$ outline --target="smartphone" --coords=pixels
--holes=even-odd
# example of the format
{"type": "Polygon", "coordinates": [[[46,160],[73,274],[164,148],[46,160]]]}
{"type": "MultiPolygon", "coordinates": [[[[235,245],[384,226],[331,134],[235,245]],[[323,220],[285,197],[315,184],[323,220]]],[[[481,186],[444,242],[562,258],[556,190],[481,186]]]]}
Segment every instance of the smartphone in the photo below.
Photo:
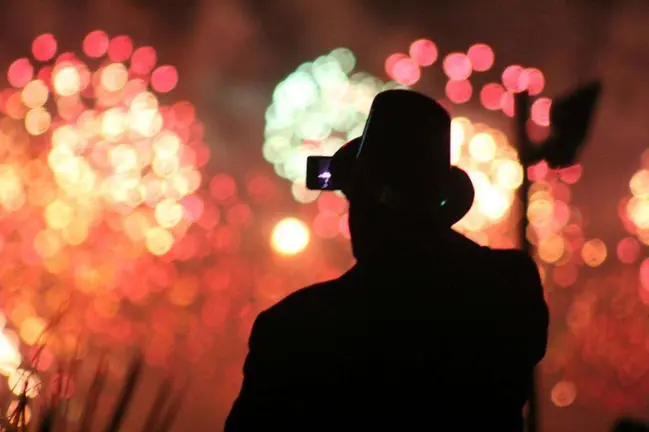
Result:
{"type": "Polygon", "coordinates": [[[310,190],[318,190],[333,191],[338,190],[335,180],[332,176],[329,168],[331,163],[332,157],[328,156],[307,156],[306,188],[310,190]]]}

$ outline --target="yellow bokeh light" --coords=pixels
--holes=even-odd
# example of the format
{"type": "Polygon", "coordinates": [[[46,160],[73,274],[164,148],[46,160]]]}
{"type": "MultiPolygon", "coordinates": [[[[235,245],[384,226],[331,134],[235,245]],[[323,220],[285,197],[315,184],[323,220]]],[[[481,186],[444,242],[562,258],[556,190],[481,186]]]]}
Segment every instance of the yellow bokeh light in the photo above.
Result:
{"type": "Polygon", "coordinates": [[[56,69],[53,73],[53,85],[55,92],[61,96],[71,96],[80,92],[81,88],[81,77],[79,72],[75,66],[67,64],[56,69]]]}
{"type": "Polygon", "coordinates": [[[15,93],[6,100],[5,106],[5,110],[7,114],[10,118],[18,120],[23,119],[27,112],[27,107],[23,104],[22,99],[20,93],[15,93]]]}
{"type": "Polygon", "coordinates": [[[555,263],[561,259],[565,252],[565,242],[563,238],[557,235],[552,235],[543,238],[540,240],[537,251],[540,258],[545,262],[550,264],[555,263]]]}
{"type": "Polygon", "coordinates": [[[86,142],[74,127],[70,125],[63,125],[58,127],[53,131],[51,141],[53,147],[69,149],[72,152],[81,152],[86,146],[86,142]]]}
{"type": "MultiPolygon", "coordinates": [[[[186,237],[188,243],[178,250],[184,261],[196,258],[213,241],[225,250],[238,243],[244,212],[223,210],[223,218],[234,221],[222,237],[193,237],[192,225],[203,211],[203,198],[187,196],[199,190],[202,168],[210,155],[203,142],[204,126],[197,119],[195,108],[188,100],[161,106],[154,92],[165,92],[164,73],[150,74],[156,67],[155,50],[150,47],[131,56],[132,40],[125,36],[103,39],[98,31],[99,38],[84,44],[84,53],[93,58],[92,70],[71,52],[57,52],[56,43],[34,48],[32,60],[22,59],[6,73],[12,88],[5,89],[0,124],[0,207],[7,226],[0,239],[8,271],[3,280],[6,300],[3,309],[15,331],[5,330],[5,315],[0,311],[0,373],[6,375],[14,393],[20,395],[28,382],[28,396],[35,397],[40,383],[37,376],[29,378],[34,369],[53,371],[58,359],[75,355],[79,326],[99,334],[111,330],[111,338],[128,344],[141,330],[119,314],[122,299],[143,303],[153,289],[164,298],[163,289],[173,305],[184,307],[202,299],[203,275],[181,280],[183,275],[158,272],[165,261],[154,258],[174,251],[174,243],[186,237]],[[33,355],[51,321],[41,317],[56,317],[64,305],[71,316],[70,324],[48,332],[42,363],[35,365],[21,357],[21,348],[33,355]],[[153,283],[123,284],[126,277],[145,273],[153,283]],[[94,57],[86,52],[93,45],[105,45],[103,55],[94,57]],[[105,296],[94,310],[87,308],[97,296],[105,296]],[[112,328],[105,318],[118,317],[119,326],[112,328]],[[41,290],[43,276],[54,283],[41,290]],[[67,304],[72,291],[80,301],[67,304]],[[139,78],[129,80],[129,73],[139,78]]],[[[182,319],[183,332],[189,332],[189,320],[182,319]]]]}
{"type": "Polygon", "coordinates": [[[80,135],[86,139],[93,138],[100,132],[101,128],[101,120],[98,114],[95,110],[85,110],[77,119],[77,130],[80,135]]]}
{"type": "Polygon", "coordinates": [[[638,240],[643,244],[645,245],[649,245],[649,230],[639,230],[637,233],[638,240]]]}
{"type": "Polygon", "coordinates": [[[483,214],[493,222],[497,222],[501,220],[506,216],[511,205],[511,197],[501,190],[493,187],[488,193],[482,195],[478,203],[478,207],[481,213],[483,214]]]}
{"type": "Polygon", "coordinates": [[[516,160],[503,160],[496,163],[495,166],[495,183],[498,187],[509,190],[516,190],[523,183],[523,168],[516,160]]]}
{"type": "Polygon", "coordinates": [[[109,92],[115,92],[120,90],[124,87],[128,80],[128,72],[126,68],[123,64],[119,63],[113,63],[104,68],[101,73],[101,77],[100,81],[102,86],[109,92]]]}
{"type": "Polygon", "coordinates": [[[126,114],[120,108],[114,108],[105,112],[102,117],[101,128],[102,137],[110,141],[116,141],[122,137],[126,133],[128,121],[126,114]]]}
{"type": "Polygon", "coordinates": [[[461,157],[462,151],[462,147],[471,131],[471,123],[467,119],[458,117],[459,118],[453,118],[451,124],[451,164],[457,164],[461,157]]]}
{"type": "Polygon", "coordinates": [[[605,260],[607,256],[607,249],[606,245],[602,240],[598,239],[593,239],[588,241],[583,245],[581,253],[585,264],[592,267],[596,267],[602,264],[605,260]]]}
{"type": "Polygon", "coordinates": [[[26,198],[20,176],[13,167],[5,165],[0,165],[0,203],[7,211],[16,211],[20,209],[24,203],[26,198]]]}
{"type": "Polygon", "coordinates": [[[161,131],[163,126],[163,119],[161,113],[154,109],[130,112],[128,116],[131,130],[136,133],[144,137],[153,137],[161,131]]]}
{"type": "Polygon", "coordinates": [[[180,162],[177,157],[173,156],[161,157],[163,156],[156,156],[151,164],[152,171],[156,174],[161,177],[168,177],[172,175],[177,172],[180,167],[180,162]]]}
{"type": "Polygon", "coordinates": [[[32,372],[24,369],[18,369],[9,376],[8,383],[11,390],[16,396],[25,393],[27,397],[32,398],[36,397],[40,392],[42,384],[40,378],[32,372]]]}
{"type": "Polygon", "coordinates": [[[157,111],[159,107],[158,101],[155,95],[149,92],[141,92],[133,98],[131,102],[130,109],[131,113],[147,111],[157,111]]]}
{"type": "Polygon", "coordinates": [[[112,165],[116,173],[128,173],[137,170],[139,167],[137,154],[135,150],[132,146],[125,144],[120,144],[110,150],[109,157],[112,165]]]}
{"type": "Polygon", "coordinates": [[[63,245],[59,235],[55,231],[49,230],[42,230],[34,236],[33,245],[35,250],[38,255],[45,259],[54,257],[61,249],[63,245]]]}
{"type": "Polygon", "coordinates": [[[271,237],[271,245],[275,251],[283,255],[294,255],[300,253],[308,246],[310,239],[310,234],[309,229],[305,223],[296,218],[287,218],[280,221],[273,230],[271,237]]]}
{"type": "Polygon", "coordinates": [[[47,102],[49,94],[49,90],[46,84],[41,80],[33,80],[24,87],[22,91],[22,100],[25,105],[30,108],[37,108],[43,106],[47,102]]]}
{"type": "Polygon", "coordinates": [[[636,172],[632,177],[629,184],[630,189],[633,195],[637,197],[644,198],[649,197],[649,170],[643,169],[636,172]]]}
{"type": "Polygon", "coordinates": [[[179,224],[183,216],[183,209],[182,205],[175,201],[170,199],[165,199],[156,205],[154,214],[156,220],[161,227],[170,229],[179,224]]]}
{"type": "Polygon", "coordinates": [[[20,328],[20,336],[23,341],[29,345],[34,345],[39,342],[46,328],[46,321],[39,317],[34,316],[26,319],[21,323],[20,328]]]}
{"type": "Polygon", "coordinates": [[[170,132],[166,132],[159,135],[153,140],[153,148],[156,154],[156,156],[164,158],[174,157],[177,156],[179,151],[181,147],[181,141],[179,137],[175,134],[170,132]]]}
{"type": "Polygon", "coordinates": [[[77,221],[76,223],[71,223],[62,229],[61,234],[62,240],[69,245],[74,246],[82,244],[88,237],[89,233],[89,229],[88,224],[77,221]]]}
{"type": "Polygon", "coordinates": [[[472,171],[471,169],[468,173],[474,187],[475,193],[478,201],[481,196],[489,193],[492,189],[492,185],[489,177],[487,174],[480,171],[472,171]]]}
{"type": "Polygon", "coordinates": [[[29,110],[25,117],[25,128],[27,132],[31,135],[36,136],[44,134],[50,127],[52,122],[51,116],[48,111],[41,107],[40,107],[29,110]]]}
{"type": "Polygon", "coordinates": [[[147,248],[153,255],[161,256],[170,251],[174,241],[173,236],[170,232],[160,227],[153,227],[147,231],[145,239],[147,248]]]}
{"type": "Polygon", "coordinates": [[[473,136],[469,144],[469,151],[472,157],[477,161],[483,163],[489,162],[495,158],[497,148],[495,140],[489,133],[483,132],[484,133],[479,133],[473,136]]]}
{"type": "Polygon", "coordinates": [[[190,190],[190,185],[188,180],[183,176],[176,173],[176,174],[166,178],[163,184],[163,192],[166,197],[177,201],[188,194],[189,194],[190,190]]]}
{"type": "Polygon", "coordinates": [[[123,222],[123,227],[126,234],[131,240],[135,241],[139,241],[144,239],[151,225],[147,217],[141,212],[137,211],[137,212],[132,213],[125,218],[123,222]]]}
{"type": "Polygon", "coordinates": [[[530,202],[528,209],[528,216],[531,224],[537,228],[546,227],[552,223],[554,214],[554,206],[553,202],[547,199],[537,198],[530,202]]]}
{"type": "Polygon", "coordinates": [[[634,197],[629,200],[627,204],[627,214],[631,220],[637,227],[641,229],[645,229],[649,228],[649,201],[642,198],[634,197]]]}
{"type": "Polygon", "coordinates": [[[0,332],[0,374],[8,376],[20,366],[22,359],[17,347],[6,335],[4,332],[0,332]]]}
{"type": "Polygon", "coordinates": [[[48,205],[45,210],[45,219],[48,226],[53,229],[58,230],[65,228],[71,222],[74,212],[71,206],[63,201],[57,200],[48,205]]]}

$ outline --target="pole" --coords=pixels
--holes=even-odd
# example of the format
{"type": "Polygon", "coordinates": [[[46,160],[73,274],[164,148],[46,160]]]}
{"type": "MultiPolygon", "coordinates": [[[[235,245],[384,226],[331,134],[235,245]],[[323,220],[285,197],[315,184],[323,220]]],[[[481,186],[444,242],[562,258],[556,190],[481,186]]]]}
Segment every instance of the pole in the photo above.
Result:
{"type": "MultiPolygon", "coordinates": [[[[521,206],[521,214],[519,226],[520,246],[521,250],[531,255],[532,249],[527,232],[529,224],[528,212],[529,202],[529,194],[531,183],[528,176],[528,169],[531,164],[531,145],[527,131],[527,124],[530,117],[530,97],[528,91],[515,93],[515,129],[516,127],[515,143],[523,170],[523,181],[521,186],[518,190],[518,195],[521,206]]],[[[528,401],[528,414],[526,418],[526,432],[539,432],[540,428],[539,425],[536,372],[533,372],[531,383],[530,397],[528,401]]]]}

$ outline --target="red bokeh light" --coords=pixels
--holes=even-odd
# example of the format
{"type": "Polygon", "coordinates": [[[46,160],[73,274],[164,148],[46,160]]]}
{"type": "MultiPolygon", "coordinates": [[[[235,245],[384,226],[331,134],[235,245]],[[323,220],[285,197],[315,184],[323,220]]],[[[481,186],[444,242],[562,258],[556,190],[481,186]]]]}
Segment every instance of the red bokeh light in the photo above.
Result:
{"type": "Polygon", "coordinates": [[[154,68],[156,64],[157,60],[157,54],[154,48],[149,46],[137,48],[134,52],[131,57],[131,69],[135,74],[140,75],[144,75],[150,73],[154,68]]]}
{"type": "Polygon", "coordinates": [[[482,104],[486,109],[491,110],[497,110],[501,109],[501,103],[505,90],[500,84],[496,83],[490,83],[485,85],[482,89],[480,93],[480,100],[482,104]]]}
{"type": "Polygon", "coordinates": [[[555,267],[553,273],[553,278],[558,286],[566,288],[574,284],[577,280],[579,275],[578,268],[573,264],[566,264],[559,266],[555,267]]]}
{"type": "Polygon", "coordinates": [[[25,86],[33,77],[34,73],[34,69],[30,62],[27,58],[22,58],[13,62],[9,67],[7,75],[8,81],[11,86],[15,88],[21,88],[25,86]]]}
{"type": "Polygon", "coordinates": [[[509,117],[513,117],[515,113],[515,102],[514,95],[511,91],[507,91],[502,95],[501,102],[501,108],[504,114],[509,117]]]}
{"type": "Polygon", "coordinates": [[[251,222],[252,216],[252,212],[249,206],[245,203],[237,203],[230,208],[227,213],[227,219],[230,224],[234,226],[247,226],[251,222]]]}
{"type": "Polygon", "coordinates": [[[314,231],[319,237],[329,239],[338,236],[339,232],[339,217],[337,214],[329,212],[324,212],[317,215],[313,223],[313,227],[314,231]]]}
{"type": "Polygon", "coordinates": [[[527,89],[531,96],[535,96],[540,94],[543,92],[545,85],[545,78],[543,74],[539,69],[533,68],[529,68],[522,71],[520,77],[519,88],[522,90],[527,89]]]}
{"type": "Polygon", "coordinates": [[[542,161],[528,168],[528,176],[531,181],[539,181],[545,179],[549,172],[549,168],[546,162],[542,161]]]}
{"type": "Polygon", "coordinates": [[[626,237],[619,242],[617,246],[617,255],[619,260],[623,263],[628,264],[632,264],[637,261],[640,255],[641,251],[640,243],[634,238],[630,237],[626,237]]]}
{"type": "Polygon", "coordinates": [[[178,74],[176,69],[174,66],[167,65],[161,66],[154,70],[151,76],[151,87],[156,91],[162,93],[167,93],[173,90],[176,86],[178,82],[178,74]]]}
{"type": "Polygon", "coordinates": [[[471,62],[472,66],[475,71],[482,72],[489,70],[493,66],[495,59],[494,51],[489,45],[483,44],[475,44],[469,48],[467,55],[471,62]]]}
{"type": "Polygon", "coordinates": [[[110,44],[110,40],[108,35],[104,32],[100,30],[89,33],[84,39],[83,44],[83,50],[84,54],[91,58],[98,58],[104,56],[107,52],[110,44]]]}
{"type": "Polygon", "coordinates": [[[421,72],[419,67],[415,61],[408,57],[407,58],[403,58],[397,61],[393,68],[393,73],[395,81],[401,84],[410,86],[415,84],[419,80],[421,76],[421,72]]]}
{"type": "Polygon", "coordinates": [[[525,89],[521,87],[521,75],[523,71],[522,66],[518,65],[512,65],[507,67],[504,71],[502,75],[502,82],[504,86],[508,91],[513,92],[519,92],[525,89]]]}
{"type": "Polygon", "coordinates": [[[583,169],[581,164],[574,164],[574,165],[561,169],[557,172],[560,178],[564,183],[569,184],[574,184],[578,182],[582,175],[583,169]]]}
{"type": "Polygon", "coordinates": [[[337,214],[340,214],[346,211],[348,204],[346,199],[336,194],[322,194],[319,198],[317,203],[318,209],[322,212],[329,212],[337,214]]]}
{"type": "Polygon", "coordinates": [[[459,81],[468,79],[471,75],[473,68],[470,60],[468,56],[462,53],[452,53],[447,55],[443,63],[443,69],[446,75],[452,80],[459,81]]]}
{"type": "Polygon", "coordinates": [[[571,212],[566,202],[557,196],[554,196],[556,200],[554,204],[553,219],[555,223],[561,226],[565,226],[569,221],[571,214],[571,212]]]}
{"type": "Polygon", "coordinates": [[[436,45],[431,41],[427,39],[421,39],[412,43],[409,50],[409,55],[418,65],[423,67],[432,65],[437,60],[438,56],[438,50],[436,45]]]}
{"type": "Polygon", "coordinates": [[[196,109],[190,102],[186,101],[182,101],[173,105],[172,109],[176,121],[179,126],[185,128],[193,124],[196,120],[196,109]]]}
{"type": "Polygon", "coordinates": [[[447,81],[445,92],[447,97],[451,102],[458,104],[466,103],[470,100],[473,91],[471,83],[467,80],[462,80],[458,81],[454,80],[447,81]]]}
{"type": "Polygon", "coordinates": [[[639,272],[641,284],[645,291],[649,291],[649,258],[645,258],[642,262],[640,266],[639,272]]]}
{"type": "Polygon", "coordinates": [[[218,201],[226,201],[236,196],[237,192],[237,186],[234,178],[227,174],[218,174],[211,179],[209,186],[210,194],[218,201]]]}
{"type": "Polygon", "coordinates": [[[394,53],[387,58],[384,65],[385,71],[388,76],[392,79],[396,79],[394,75],[394,69],[397,63],[398,62],[403,59],[407,59],[409,57],[405,54],[401,53],[394,53]]]}
{"type": "Polygon", "coordinates": [[[540,143],[544,141],[544,140],[548,138],[550,132],[550,128],[545,126],[541,126],[529,119],[526,124],[526,128],[528,135],[530,139],[533,143],[540,143]]]}
{"type": "Polygon", "coordinates": [[[124,35],[113,38],[110,42],[107,50],[108,56],[112,61],[117,62],[124,62],[129,59],[133,51],[133,43],[130,37],[124,35]]]}
{"type": "Polygon", "coordinates": [[[52,34],[47,33],[41,35],[34,39],[32,46],[32,53],[35,59],[42,62],[48,61],[52,59],[56,54],[57,50],[57,42],[55,38],[52,34]]]}
{"type": "Polygon", "coordinates": [[[201,216],[203,212],[204,208],[204,202],[198,196],[192,195],[184,198],[181,202],[182,205],[189,220],[193,222],[197,221],[201,216]]]}
{"type": "Polygon", "coordinates": [[[550,122],[550,113],[552,101],[548,98],[539,98],[532,104],[531,109],[531,113],[530,118],[536,123],[542,126],[549,126],[550,122]]]}
{"type": "Polygon", "coordinates": [[[44,83],[50,87],[51,87],[51,77],[53,69],[51,66],[45,66],[38,71],[37,78],[44,82],[44,83]]]}

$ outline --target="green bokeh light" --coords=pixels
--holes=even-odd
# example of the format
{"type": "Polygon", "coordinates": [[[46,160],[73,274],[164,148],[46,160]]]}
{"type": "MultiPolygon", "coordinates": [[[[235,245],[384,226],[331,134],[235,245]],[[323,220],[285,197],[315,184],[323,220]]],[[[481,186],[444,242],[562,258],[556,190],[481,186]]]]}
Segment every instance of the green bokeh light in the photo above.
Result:
{"type": "Polygon", "coordinates": [[[266,117],[265,140],[263,147],[263,156],[269,163],[273,164],[278,175],[292,182],[292,194],[297,201],[303,203],[314,202],[318,197],[319,191],[308,191],[304,188],[306,164],[306,158],[311,155],[331,155],[349,140],[361,134],[373,99],[380,91],[393,88],[404,87],[394,82],[385,82],[367,73],[355,71],[356,63],[355,55],[348,48],[336,48],[330,53],[301,65],[275,88],[272,104],[267,108],[266,117]]]}

